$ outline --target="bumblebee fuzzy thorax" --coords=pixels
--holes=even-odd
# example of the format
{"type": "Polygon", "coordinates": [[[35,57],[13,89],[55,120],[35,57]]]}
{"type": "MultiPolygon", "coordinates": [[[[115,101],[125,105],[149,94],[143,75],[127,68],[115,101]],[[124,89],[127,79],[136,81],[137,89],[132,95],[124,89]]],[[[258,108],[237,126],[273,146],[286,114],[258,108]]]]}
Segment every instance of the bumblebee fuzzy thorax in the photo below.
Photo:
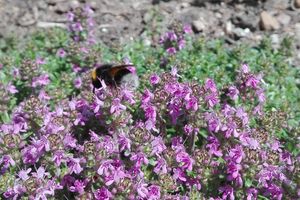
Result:
{"type": "Polygon", "coordinates": [[[124,75],[121,80],[121,83],[120,84],[125,87],[129,87],[127,88],[134,90],[137,88],[138,88],[139,84],[139,80],[137,74],[130,73],[125,75],[124,75]]]}

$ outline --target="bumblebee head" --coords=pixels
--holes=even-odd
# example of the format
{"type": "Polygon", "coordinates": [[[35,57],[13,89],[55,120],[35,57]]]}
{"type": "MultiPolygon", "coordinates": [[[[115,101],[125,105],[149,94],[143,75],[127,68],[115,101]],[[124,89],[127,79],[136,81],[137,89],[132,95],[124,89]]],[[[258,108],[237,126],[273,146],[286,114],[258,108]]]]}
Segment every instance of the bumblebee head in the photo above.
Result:
{"type": "Polygon", "coordinates": [[[100,82],[99,78],[101,78],[100,73],[99,75],[99,70],[98,68],[94,68],[91,72],[92,83],[95,89],[96,88],[101,88],[102,86],[101,82],[100,82]]]}

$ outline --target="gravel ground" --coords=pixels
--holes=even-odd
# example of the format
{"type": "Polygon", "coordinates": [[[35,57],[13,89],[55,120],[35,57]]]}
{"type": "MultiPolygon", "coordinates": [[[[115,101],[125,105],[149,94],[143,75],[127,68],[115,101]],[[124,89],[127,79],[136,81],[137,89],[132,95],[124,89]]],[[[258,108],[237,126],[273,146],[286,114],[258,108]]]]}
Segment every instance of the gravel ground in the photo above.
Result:
{"type": "Polygon", "coordinates": [[[210,38],[225,38],[229,45],[244,42],[254,45],[258,42],[266,35],[270,35],[274,48],[278,47],[282,39],[286,36],[291,36],[295,38],[293,45],[293,49],[295,53],[293,61],[295,65],[298,65],[300,58],[300,0],[208,0],[118,0],[0,0],[0,38],[12,36],[23,37],[31,33],[37,29],[47,28],[55,26],[65,27],[66,19],[66,14],[70,9],[80,5],[89,4],[95,12],[94,15],[97,24],[96,33],[98,39],[108,44],[114,42],[118,42],[123,43],[139,36],[150,41],[147,37],[146,31],[157,31],[162,30],[175,21],[179,21],[185,24],[191,24],[195,33],[210,38]]]}

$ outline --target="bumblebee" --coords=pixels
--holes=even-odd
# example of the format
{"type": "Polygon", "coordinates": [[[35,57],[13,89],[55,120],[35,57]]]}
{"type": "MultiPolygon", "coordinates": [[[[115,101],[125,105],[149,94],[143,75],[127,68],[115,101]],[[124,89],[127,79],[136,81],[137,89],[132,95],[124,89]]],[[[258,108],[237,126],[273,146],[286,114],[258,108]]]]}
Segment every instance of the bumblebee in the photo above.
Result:
{"type": "Polygon", "coordinates": [[[123,86],[128,87],[131,89],[135,89],[137,88],[139,84],[139,80],[134,66],[129,64],[116,65],[114,64],[103,64],[98,67],[94,68],[91,73],[93,88],[94,86],[93,91],[102,87],[101,81],[99,80],[103,80],[105,84],[111,87],[118,87],[123,86]]]}

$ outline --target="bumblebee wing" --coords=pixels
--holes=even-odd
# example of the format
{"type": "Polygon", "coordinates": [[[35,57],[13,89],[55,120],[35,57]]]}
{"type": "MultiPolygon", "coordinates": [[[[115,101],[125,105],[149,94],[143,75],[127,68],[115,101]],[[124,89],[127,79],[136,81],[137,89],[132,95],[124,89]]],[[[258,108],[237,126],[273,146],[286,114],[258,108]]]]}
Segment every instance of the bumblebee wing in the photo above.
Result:
{"type": "Polygon", "coordinates": [[[109,75],[114,78],[119,72],[128,71],[126,70],[130,71],[126,68],[134,65],[125,64],[123,65],[116,65],[112,66],[109,70],[109,75]]]}

